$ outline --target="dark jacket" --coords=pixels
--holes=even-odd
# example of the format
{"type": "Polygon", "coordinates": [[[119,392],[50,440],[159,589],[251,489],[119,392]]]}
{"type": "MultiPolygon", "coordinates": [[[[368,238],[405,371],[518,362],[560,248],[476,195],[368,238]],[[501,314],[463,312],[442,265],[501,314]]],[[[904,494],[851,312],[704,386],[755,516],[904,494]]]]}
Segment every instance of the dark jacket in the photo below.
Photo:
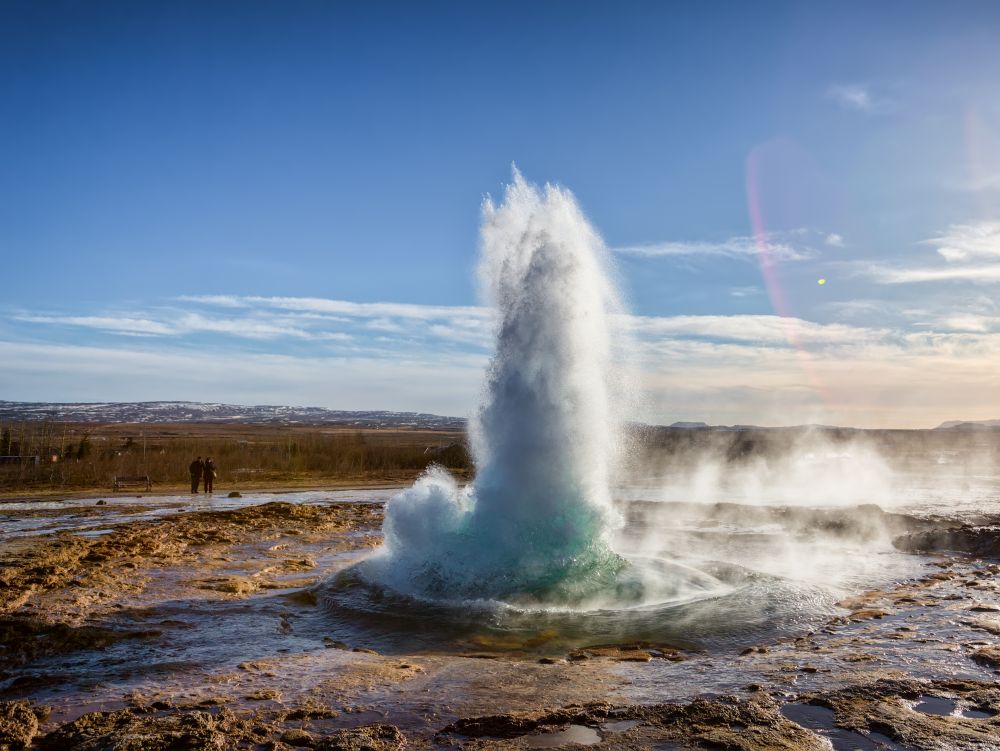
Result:
{"type": "Polygon", "coordinates": [[[198,460],[196,460],[191,463],[189,469],[192,477],[199,477],[202,475],[204,468],[204,463],[198,460]]]}

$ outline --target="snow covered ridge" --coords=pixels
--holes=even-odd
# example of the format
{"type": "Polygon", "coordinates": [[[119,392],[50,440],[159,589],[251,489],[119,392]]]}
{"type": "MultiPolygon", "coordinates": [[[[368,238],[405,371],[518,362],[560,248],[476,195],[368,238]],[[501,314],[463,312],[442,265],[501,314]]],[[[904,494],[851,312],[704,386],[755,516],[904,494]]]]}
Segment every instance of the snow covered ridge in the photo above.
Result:
{"type": "Polygon", "coordinates": [[[300,407],[269,405],[246,406],[211,403],[164,401],[148,402],[72,403],[19,402],[0,401],[0,420],[16,421],[39,420],[104,423],[174,423],[193,422],[291,424],[333,424],[363,427],[406,427],[463,429],[466,421],[462,418],[420,413],[381,411],[342,411],[313,407],[300,407]]]}

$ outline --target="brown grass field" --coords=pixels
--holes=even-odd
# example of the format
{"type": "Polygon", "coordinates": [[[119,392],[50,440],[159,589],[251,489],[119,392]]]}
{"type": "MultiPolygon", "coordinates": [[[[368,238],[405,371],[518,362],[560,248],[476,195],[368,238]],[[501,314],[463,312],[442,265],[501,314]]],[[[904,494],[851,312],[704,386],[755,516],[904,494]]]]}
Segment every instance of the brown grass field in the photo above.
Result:
{"type": "Polygon", "coordinates": [[[468,472],[469,463],[464,434],[459,431],[342,428],[327,426],[294,426],[226,424],[84,424],[27,422],[0,424],[0,431],[9,431],[9,453],[40,457],[40,463],[24,462],[0,465],[0,497],[78,492],[110,493],[114,476],[150,476],[154,492],[180,492],[189,489],[188,465],[197,456],[212,457],[217,470],[215,492],[272,488],[293,489],[362,485],[395,485],[409,483],[432,463],[443,465],[461,477],[468,472]]]}
{"type": "MultiPolygon", "coordinates": [[[[196,456],[212,457],[217,468],[216,492],[257,489],[288,490],[408,484],[431,464],[440,464],[462,479],[470,479],[473,470],[462,429],[364,428],[314,425],[187,423],[72,423],[27,421],[0,423],[0,455],[39,456],[39,462],[0,463],[0,498],[65,494],[105,494],[111,492],[114,476],[150,476],[153,492],[181,492],[190,489],[188,466],[196,456]]],[[[733,431],[639,427],[633,429],[624,474],[639,476],[652,470],[693,466],[708,456],[729,467],[814,450],[833,450],[840,446],[864,446],[876,452],[897,470],[915,471],[944,462],[949,469],[967,475],[996,472],[1000,464],[1000,429],[972,430],[877,430],[788,428],[733,431]]]]}

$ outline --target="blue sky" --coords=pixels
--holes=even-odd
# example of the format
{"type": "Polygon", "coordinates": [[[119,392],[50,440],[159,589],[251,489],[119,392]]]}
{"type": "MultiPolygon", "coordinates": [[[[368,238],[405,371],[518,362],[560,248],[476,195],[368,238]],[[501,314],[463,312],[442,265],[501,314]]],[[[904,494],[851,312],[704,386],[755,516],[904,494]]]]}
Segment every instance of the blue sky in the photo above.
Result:
{"type": "Polygon", "coordinates": [[[6,283],[0,306],[0,398],[40,400],[182,399],[400,409],[469,414],[490,347],[488,314],[478,306],[474,275],[480,202],[509,180],[512,161],[534,182],[554,181],[571,189],[613,252],[632,311],[648,421],[795,422],[913,426],[1000,416],[1000,12],[996,3],[547,3],[461,4],[0,2],[0,250],[6,283]]]}

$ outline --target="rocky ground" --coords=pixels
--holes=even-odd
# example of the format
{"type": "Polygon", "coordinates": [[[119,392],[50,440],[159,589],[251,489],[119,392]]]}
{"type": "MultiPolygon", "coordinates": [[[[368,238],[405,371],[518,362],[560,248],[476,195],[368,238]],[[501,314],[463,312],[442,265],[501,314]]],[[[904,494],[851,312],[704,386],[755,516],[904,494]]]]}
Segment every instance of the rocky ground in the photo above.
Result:
{"type": "Polygon", "coordinates": [[[547,649],[545,632],[521,644],[474,643],[448,654],[431,649],[397,650],[333,639],[315,591],[319,580],[379,542],[381,505],[342,503],[307,505],[277,502],[228,511],[201,511],[111,525],[99,534],[53,533],[9,539],[0,557],[0,749],[64,749],[72,751],[211,749],[386,749],[421,748],[508,749],[592,746],[596,749],[931,749],[1000,749],[1000,564],[1000,530],[992,526],[903,529],[894,544],[934,561],[928,573],[884,589],[859,593],[841,601],[841,614],[815,630],[723,655],[650,642],[591,645],[568,650],[547,649]]]}

